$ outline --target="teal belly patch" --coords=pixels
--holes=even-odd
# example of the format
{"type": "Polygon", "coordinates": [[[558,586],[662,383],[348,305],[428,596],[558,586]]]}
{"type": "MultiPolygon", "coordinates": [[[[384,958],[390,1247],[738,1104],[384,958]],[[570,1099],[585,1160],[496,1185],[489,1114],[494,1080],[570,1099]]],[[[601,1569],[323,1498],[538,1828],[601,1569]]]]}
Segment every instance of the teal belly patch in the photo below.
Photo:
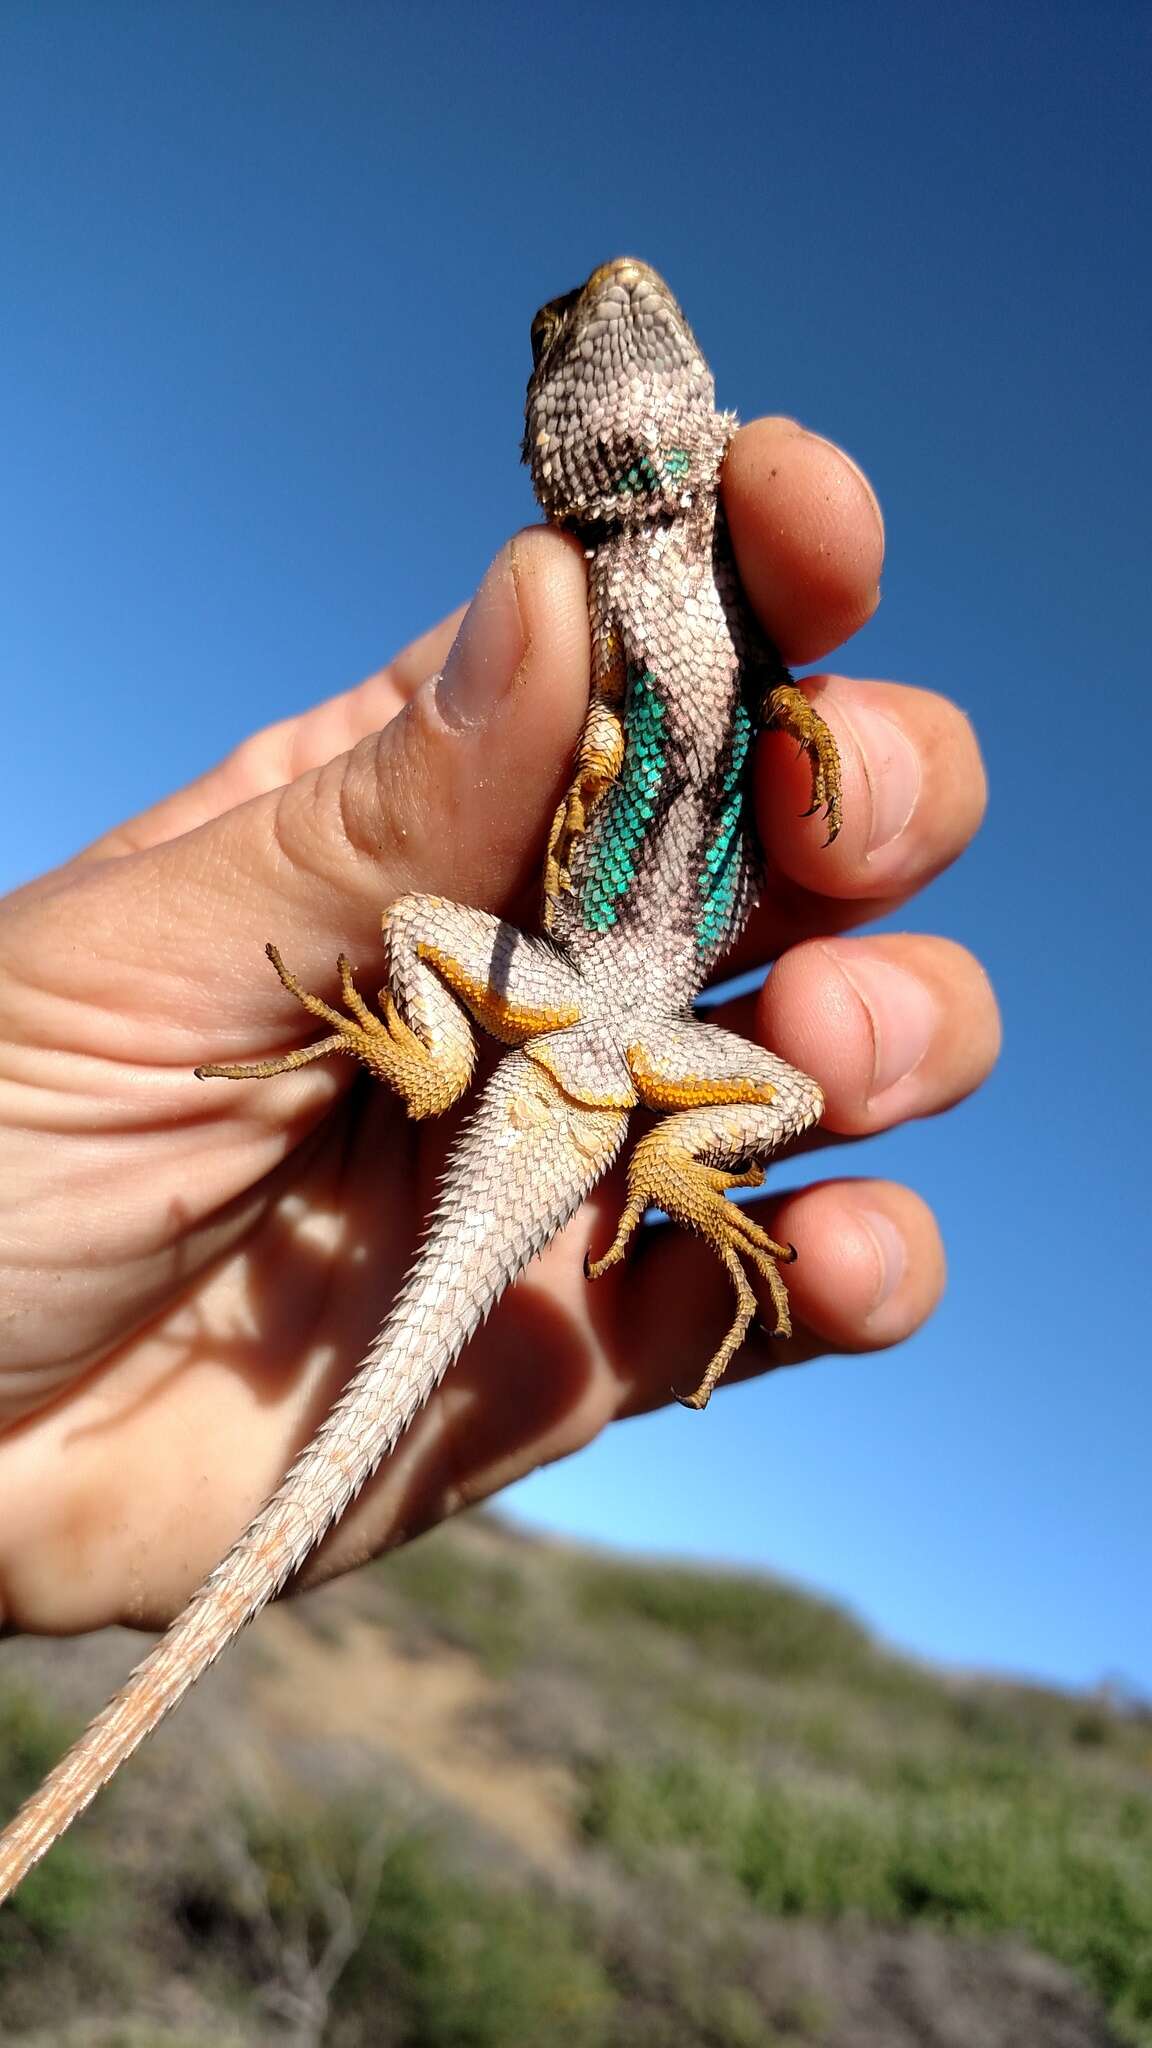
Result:
{"type": "Polygon", "coordinates": [[[616,482],[615,489],[620,494],[638,496],[659,491],[666,485],[682,482],[690,474],[691,458],[687,451],[680,448],[673,448],[652,457],[643,454],[616,482]]]}
{"type": "Polygon", "coordinates": [[[591,842],[581,890],[581,910],[586,929],[604,933],[617,923],[623,902],[634,879],[638,857],[654,817],[657,799],[666,770],[665,721],[667,709],[655,689],[655,676],[648,670],[629,673],[625,713],[625,752],[621,770],[590,831],[591,842]]]}
{"type": "Polygon", "coordinates": [[[742,870],[743,840],[742,821],[746,795],[743,778],[752,738],[752,722],[744,704],[738,704],[734,712],[728,764],[720,786],[724,801],[716,833],[705,850],[698,885],[702,906],[695,933],[698,950],[704,955],[723,939],[731,922],[742,870]]]}

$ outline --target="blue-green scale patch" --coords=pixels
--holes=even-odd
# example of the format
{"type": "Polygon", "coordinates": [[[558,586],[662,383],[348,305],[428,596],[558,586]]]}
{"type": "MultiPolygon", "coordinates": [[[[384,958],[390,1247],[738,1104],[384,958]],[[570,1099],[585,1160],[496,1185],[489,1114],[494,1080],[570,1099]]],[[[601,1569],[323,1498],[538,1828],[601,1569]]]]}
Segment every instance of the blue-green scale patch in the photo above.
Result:
{"type": "Polygon", "coordinates": [[[721,783],[721,795],[725,799],[715,835],[704,852],[704,864],[697,883],[703,906],[696,928],[696,945],[703,955],[725,936],[731,918],[740,881],[742,845],[741,823],[745,800],[743,773],[752,739],[752,721],[744,704],[738,704],[733,717],[729,761],[721,783]]]}
{"type": "Polygon", "coordinates": [[[691,467],[691,459],[686,449],[674,448],[654,457],[642,456],[616,481],[615,489],[619,494],[638,495],[658,491],[666,481],[678,482],[687,476],[691,467]]]}
{"type": "Polygon", "coordinates": [[[581,910],[586,929],[604,933],[617,922],[623,900],[634,878],[639,853],[654,816],[656,802],[666,767],[664,732],[666,708],[656,691],[652,672],[635,670],[629,673],[625,713],[625,751],[621,770],[591,830],[594,836],[583,881],[581,910]]]}

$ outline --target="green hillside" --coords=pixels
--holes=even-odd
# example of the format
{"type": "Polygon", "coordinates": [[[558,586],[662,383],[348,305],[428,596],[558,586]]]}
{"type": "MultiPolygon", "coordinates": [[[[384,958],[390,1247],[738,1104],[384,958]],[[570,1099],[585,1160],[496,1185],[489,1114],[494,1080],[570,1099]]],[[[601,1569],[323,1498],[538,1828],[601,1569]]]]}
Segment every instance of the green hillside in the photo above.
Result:
{"type": "MultiPolygon", "coordinates": [[[[941,1674],[886,1653],[842,1610],[772,1581],[642,1565],[527,1539],[481,1516],[436,1533],[351,1581],[277,1610],[255,1628],[0,1916],[0,2037],[5,2043],[240,2048],[278,2041],[387,2048],[632,2048],[1095,2048],[1152,2041],[1152,1714],[1106,1700],[941,1674]]],[[[9,1811],[140,1649],[120,1634],[82,1645],[11,1643],[0,1653],[0,1804],[9,1811]]]]}

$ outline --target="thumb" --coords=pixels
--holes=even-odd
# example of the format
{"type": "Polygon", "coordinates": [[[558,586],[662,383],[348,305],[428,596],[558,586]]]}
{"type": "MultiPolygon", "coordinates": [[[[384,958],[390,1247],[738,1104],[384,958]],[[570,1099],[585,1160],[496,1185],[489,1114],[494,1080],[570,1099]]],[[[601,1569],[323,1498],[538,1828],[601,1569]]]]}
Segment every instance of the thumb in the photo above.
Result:
{"type": "Polygon", "coordinates": [[[495,559],[467,613],[441,676],[429,678],[387,727],[330,761],[158,847],[89,869],[71,903],[73,916],[85,898],[86,995],[99,999],[100,959],[110,962],[121,1004],[129,988],[167,1025],[227,1059],[231,1041],[250,1047],[252,1030],[283,1015],[283,993],[259,956],[266,940],[276,940],[303,981],[319,986],[333,980],[336,953],[348,949],[368,967],[379,942],[380,913],[399,895],[418,889],[504,913],[530,880],[541,859],[547,822],[560,796],[587,701],[590,648],[582,551],[552,529],[534,527],[519,534],[495,559]]]}

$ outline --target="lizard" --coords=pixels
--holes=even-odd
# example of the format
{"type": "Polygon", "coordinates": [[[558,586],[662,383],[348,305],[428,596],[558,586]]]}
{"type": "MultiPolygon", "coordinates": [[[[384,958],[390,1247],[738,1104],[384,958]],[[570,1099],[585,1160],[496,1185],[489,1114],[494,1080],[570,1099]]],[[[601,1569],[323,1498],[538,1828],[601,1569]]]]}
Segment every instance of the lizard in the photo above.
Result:
{"type": "Polygon", "coordinates": [[[284,987],[325,1030],[323,1036],[274,1060],[197,1068],[202,1080],[263,1081],[337,1053],[355,1058],[419,1119],[447,1111],[470,1087],[480,1028],[505,1050],[455,1143],[418,1256],[377,1337],[314,1437],[199,1591],[0,1836],[0,1900],[5,1897],[231,1640],[278,1594],[387,1456],[505,1289],[568,1221],[622,1151],[632,1110],[657,1113],[627,1160],[625,1203],[611,1245],[584,1267],[591,1280],[617,1265],[650,1207],[703,1238],[726,1268],[734,1294],[734,1320],[684,1404],[700,1410],[747,1335],[758,1306],[749,1273],[764,1281],[777,1335],[791,1332],[788,1293],[779,1269],[796,1257],[727,1194],[762,1184],[766,1160],[823,1115],[820,1086],[777,1056],[695,1016],[694,1000],[744,925],[760,888],[763,859],[753,821],[751,775],[756,733],[769,726],[791,733],[811,763],[812,803],[834,838],[841,823],[841,767],[833,734],[793,680],[741,591],[719,494],[720,468],[737,419],[716,409],[712,375],[682,310],[658,272],[636,259],[617,258],[535,315],[522,451],[544,517],[577,537],[587,558],[592,660],[590,698],[567,789],[553,819],[544,859],[542,932],[526,934],[492,914],[431,895],[403,895],[382,916],[386,977],[374,1010],[359,994],[348,958],[337,961],[342,1009],[303,988],[272,943],[265,950],[284,987]]]}

